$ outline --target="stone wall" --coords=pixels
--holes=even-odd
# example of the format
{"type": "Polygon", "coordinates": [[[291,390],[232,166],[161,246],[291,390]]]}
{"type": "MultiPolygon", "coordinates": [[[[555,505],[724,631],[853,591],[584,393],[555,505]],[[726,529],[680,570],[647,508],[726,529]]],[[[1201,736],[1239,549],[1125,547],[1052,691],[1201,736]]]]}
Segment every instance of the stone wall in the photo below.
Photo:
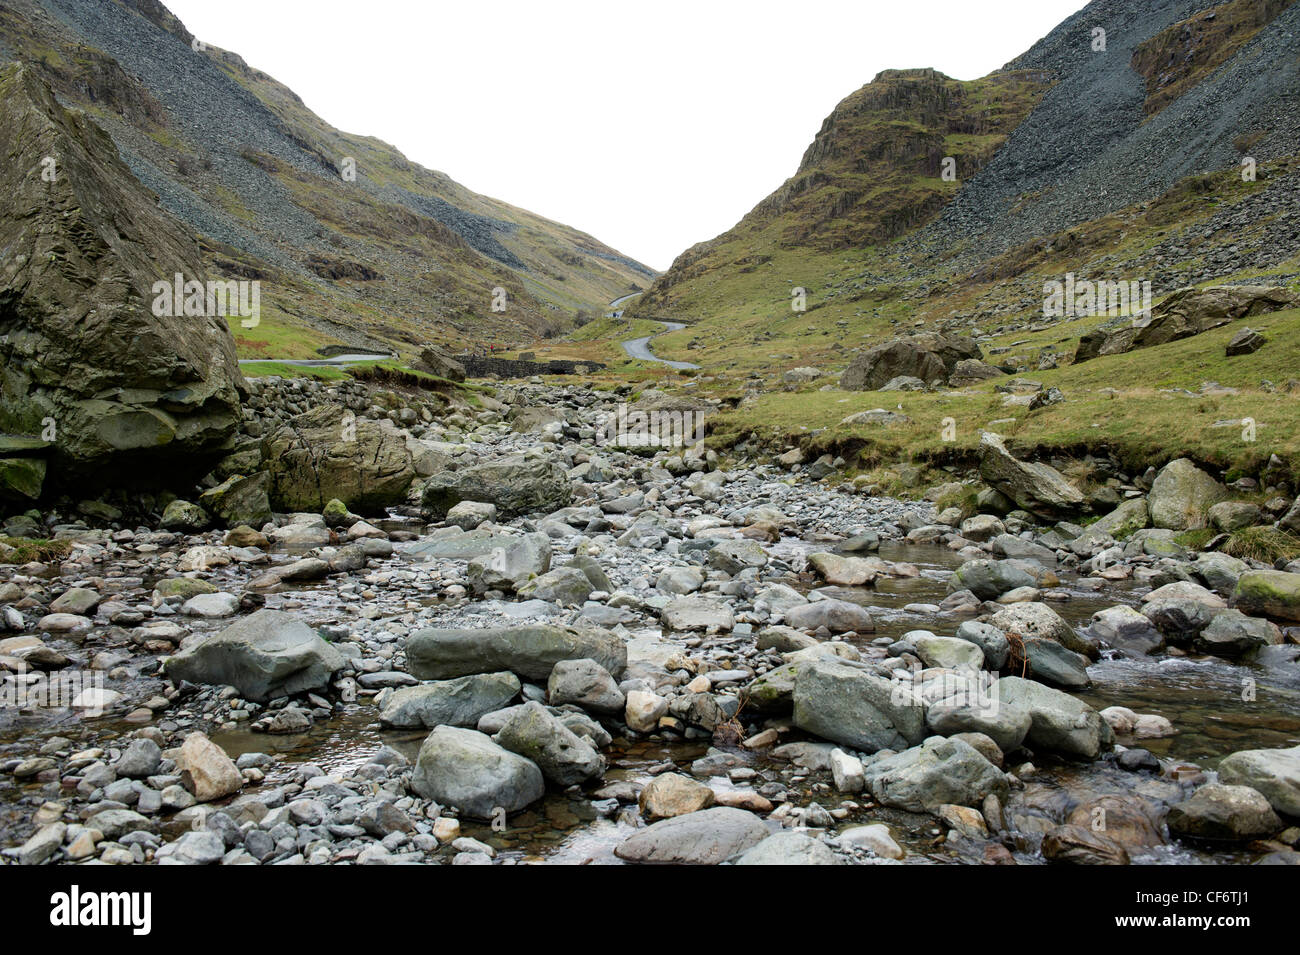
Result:
{"type": "Polygon", "coordinates": [[[463,366],[468,377],[477,378],[492,376],[503,378],[524,378],[539,375],[574,375],[604,369],[606,365],[596,362],[581,362],[557,359],[541,362],[516,360],[468,355],[456,355],[454,359],[463,366]]]}

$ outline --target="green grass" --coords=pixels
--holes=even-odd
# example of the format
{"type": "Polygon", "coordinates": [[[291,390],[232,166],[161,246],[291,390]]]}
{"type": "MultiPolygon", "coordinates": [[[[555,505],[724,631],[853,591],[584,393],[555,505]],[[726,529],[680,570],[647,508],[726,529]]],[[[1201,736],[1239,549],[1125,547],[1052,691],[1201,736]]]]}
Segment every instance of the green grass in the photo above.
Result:
{"type": "Polygon", "coordinates": [[[229,317],[228,323],[235,339],[237,354],[242,359],[312,359],[321,357],[316,350],[323,346],[339,342],[276,311],[264,301],[261,309],[260,322],[254,327],[245,329],[239,317],[229,317]]]}
{"type": "Polygon", "coordinates": [[[1260,526],[1247,528],[1234,532],[1222,547],[1223,552],[1235,557],[1252,559],[1271,564],[1279,560],[1290,561],[1300,557],[1300,537],[1270,526],[1260,526]]]}
{"type": "Polygon", "coordinates": [[[0,545],[6,548],[13,548],[13,552],[5,556],[0,553],[0,563],[20,565],[32,562],[46,563],[61,560],[71,554],[72,546],[71,541],[6,537],[0,536],[0,545]]]}
{"type": "Polygon", "coordinates": [[[1142,470],[1182,455],[1241,474],[1253,474],[1275,453],[1294,470],[1300,461],[1300,397],[1284,389],[1300,367],[1300,309],[1247,319],[1182,341],[1024,376],[1062,390],[1065,402],[1034,411],[1004,405],[992,382],[960,391],[901,393],[822,391],[772,391],[715,419],[713,440],[717,445],[750,432],[778,443],[796,441],[810,449],[851,451],[869,465],[888,460],[937,461],[974,460],[981,430],[994,430],[1007,438],[1009,447],[1080,456],[1090,450],[1112,450],[1130,469],[1142,470]],[[1263,332],[1269,342],[1256,354],[1230,359],[1223,356],[1226,344],[1246,324],[1263,332]],[[843,426],[839,422],[849,414],[878,407],[899,411],[911,420],[890,426],[843,426]],[[1238,394],[1218,396],[1188,395],[1209,380],[1240,390],[1238,394]],[[1217,422],[1254,418],[1256,441],[1244,441],[1242,425],[1215,426],[1217,422]],[[956,437],[944,441],[943,424],[950,417],[956,437]],[[1271,393],[1260,386],[1264,379],[1275,383],[1271,393]]]}
{"type": "Polygon", "coordinates": [[[267,377],[308,377],[334,381],[346,379],[347,375],[342,369],[330,366],[301,366],[272,361],[246,363],[240,366],[241,371],[246,378],[267,377]]]}

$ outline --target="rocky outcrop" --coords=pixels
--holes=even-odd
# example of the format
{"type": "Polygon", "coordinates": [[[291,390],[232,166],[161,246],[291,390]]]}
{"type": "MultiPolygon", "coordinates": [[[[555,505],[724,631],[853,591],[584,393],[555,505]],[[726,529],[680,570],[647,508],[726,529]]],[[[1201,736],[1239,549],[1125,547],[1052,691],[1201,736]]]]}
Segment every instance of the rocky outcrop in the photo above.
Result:
{"type": "Polygon", "coordinates": [[[164,668],[168,676],[177,681],[234,686],[247,698],[261,703],[280,693],[289,694],[324,688],[333,673],[344,666],[343,656],[312,629],[291,614],[276,610],[264,609],[238,621],[219,633],[200,640],[167,659],[164,668]]]}
{"type": "Polygon", "coordinates": [[[557,464],[546,459],[517,456],[509,456],[497,460],[484,462],[461,471],[433,475],[421,491],[421,505],[426,515],[432,519],[442,519],[453,506],[463,501],[473,501],[494,504],[503,517],[513,517],[540,510],[553,511],[570,504],[572,491],[565,471],[557,464]]]}
{"type": "Polygon", "coordinates": [[[1068,483],[1058,471],[1046,464],[1020,461],[1008,451],[1001,437],[990,432],[981,434],[980,451],[980,475],[988,484],[1012,500],[1021,508],[1044,517],[1067,516],[1080,509],[1086,499],[1080,491],[1068,483]]]}
{"type": "Polygon", "coordinates": [[[182,274],[187,282],[209,282],[193,235],[158,206],[155,197],[132,176],[109,137],[81,112],[64,110],[30,68],[14,64],[0,71],[0,139],[8,145],[0,161],[5,190],[0,199],[0,247],[6,251],[0,277],[0,430],[48,440],[51,477],[62,483],[109,483],[129,476],[133,487],[198,479],[228,446],[240,422],[239,401],[244,388],[226,318],[213,315],[205,296],[199,315],[159,306],[153,286],[182,274]]]}
{"type": "Polygon", "coordinates": [[[263,457],[271,477],[270,500],[278,510],[320,512],[330,500],[338,499],[357,512],[377,511],[402,502],[416,476],[406,434],[390,422],[340,414],[338,406],[322,405],[296,417],[270,435],[263,443],[263,457]]]}
{"type": "Polygon", "coordinates": [[[1205,527],[1209,509],[1227,496],[1227,488],[1187,459],[1181,458],[1170,462],[1156,476],[1147,499],[1151,523],[1156,528],[1183,530],[1205,527]]]}
{"type": "MultiPolygon", "coordinates": [[[[983,359],[977,345],[970,339],[931,333],[896,340],[876,346],[857,356],[843,373],[840,380],[840,387],[845,390],[878,390],[891,381],[901,376],[916,378],[928,384],[947,382],[949,377],[962,361],[983,359]]],[[[968,369],[977,367],[972,365],[964,365],[968,369]]]]}
{"type": "Polygon", "coordinates": [[[1256,286],[1213,286],[1202,289],[1184,288],[1172,294],[1151,310],[1151,315],[1118,324],[1109,323],[1083,335],[1073,360],[1076,364],[1101,356],[1120,354],[1193,336],[1244,318],[1300,305],[1300,296],[1282,287],[1256,286]]]}

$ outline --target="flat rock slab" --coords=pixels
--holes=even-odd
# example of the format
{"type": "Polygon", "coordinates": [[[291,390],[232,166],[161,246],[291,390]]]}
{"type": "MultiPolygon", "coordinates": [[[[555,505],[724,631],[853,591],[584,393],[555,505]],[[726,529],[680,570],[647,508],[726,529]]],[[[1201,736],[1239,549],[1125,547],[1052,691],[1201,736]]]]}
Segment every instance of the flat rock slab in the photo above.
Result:
{"type": "Polygon", "coordinates": [[[406,646],[409,672],[421,680],[443,680],[471,674],[509,670],[527,681],[546,682],[557,663],[564,660],[587,659],[595,661],[616,679],[622,675],[627,666],[627,649],[620,637],[599,628],[580,629],[541,624],[513,627],[478,629],[430,629],[419,631],[408,638],[406,646]]]}
{"type": "Polygon", "coordinates": [[[769,836],[769,830],[757,816],[744,810],[728,807],[715,807],[664,820],[633,834],[614,850],[618,858],[634,863],[716,865],[759,844],[769,836]]]}

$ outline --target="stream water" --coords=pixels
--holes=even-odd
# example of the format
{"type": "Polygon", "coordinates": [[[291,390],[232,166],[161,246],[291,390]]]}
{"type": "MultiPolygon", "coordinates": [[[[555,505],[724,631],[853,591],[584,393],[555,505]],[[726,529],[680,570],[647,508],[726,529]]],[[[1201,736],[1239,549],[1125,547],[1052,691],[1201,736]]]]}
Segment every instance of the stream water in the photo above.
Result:
{"type": "MultiPolygon", "coordinates": [[[[1115,704],[1168,717],[1179,731],[1174,737],[1137,743],[1158,756],[1212,770],[1219,759],[1238,749],[1293,746],[1300,742],[1300,681],[1277,670],[1211,658],[1161,656],[1141,659],[1104,658],[1089,669],[1095,685],[1079,695],[1098,709],[1115,704]],[[1243,700],[1243,687],[1251,680],[1257,685],[1254,701],[1243,700]]],[[[551,793],[531,810],[512,817],[505,832],[463,821],[463,831],[519,859],[577,863],[614,863],[613,848],[633,830],[632,820],[602,817],[589,794],[551,793]]],[[[233,756],[246,752],[269,752],[283,763],[268,779],[283,778],[288,764],[310,762],[331,773],[356,769],[384,743],[414,758],[426,731],[381,731],[372,705],[361,701],[302,735],[270,736],[242,730],[215,733],[213,738],[233,756]]],[[[938,603],[946,594],[946,576],[961,560],[938,545],[884,545],[882,558],[916,564],[922,573],[916,578],[882,578],[876,586],[838,593],[872,607],[878,631],[863,641],[922,628],[951,635],[959,619],[907,606],[938,603]]],[[[1182,785],[1175,779],[1123,772],[1107,760],[1084,765],[1045,762],[1028,779],[1036,804],[1059,816],[1086,798],[1107,793],[1139,793],[1154,801],[1177,801],[1181,787],[1200,775],[1189,767],[1182,785]]],[[[690,762],[706,753],[709,741],[635,742],[617,738],[607,754],[610,766],[603,785],[620,781],[645,782],[667,762],[689,771],[690,762]]],[[[943,844],[933,820],[889,810],[852,811],[845,823],[886,821],[909,852],[906,862],[974,861],[943,844]]],[[[745,762],[759,774],[747,784],[756,787],[765,779],[790,784],[800,806],[815,801],[833,810],[843,798],[827,786],[827,774],[788,775],[789,764],[740,750],[745,762]]],[[[1054,608],[1075,626],[1085,626],[1093,612],[1119,602],[1137,603],[1136,595],[1124,584],[1108,583],[1100,593],[1061,570],[1062,596],[1054,608]]],[[[0,757],[33,753],[45,737],[70,733],[65,721],[0,726],[0,757]]],[[[1176,846],[1134,853],[1134,863],[1249,862],[1248,850],[1207,851],[1176,846]]],[[[268,597],[268,606],[289,602],[319,611],[340,607],[340,598],[327,583],[268,597]]],[[[18,785],[0,789],[0,830],[17,824],[25,813],[15,803],[29,787],[18,785]]],[[[826,547],[788,537],[770,549],[785,557],[826,547]]],[[[132,732],[136,725],[96,725],[98,737],[132,732]]],[[[717,790],[732,787],[725,774],[708,780],[717,790]]],[[[1017,861],[1043,861],[1027,846],[1017,861]]],[[[650,628],[633,635],[655,641],[660,632],[650,628]]],[[[396,521],[387,528],[414,529],[396,521]]]]}

